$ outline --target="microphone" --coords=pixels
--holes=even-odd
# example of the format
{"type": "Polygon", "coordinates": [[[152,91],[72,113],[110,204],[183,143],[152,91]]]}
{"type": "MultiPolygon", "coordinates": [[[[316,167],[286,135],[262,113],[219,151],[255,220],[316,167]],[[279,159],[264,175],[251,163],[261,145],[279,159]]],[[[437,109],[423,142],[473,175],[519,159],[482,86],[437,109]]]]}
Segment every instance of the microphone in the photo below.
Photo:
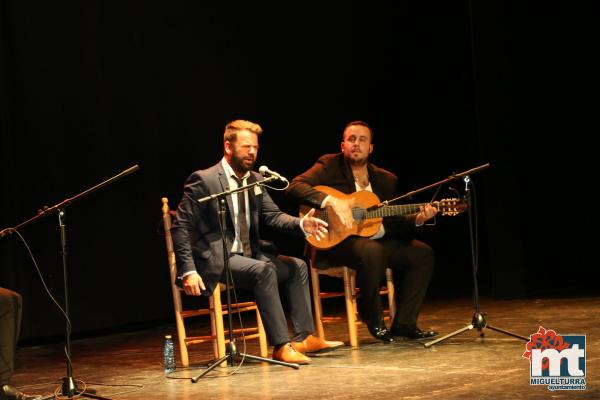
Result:
{"type": "Polygon", "coordinates": [[[263,165],[259,168],[259,172],[264,176],[268,176],[266,175],[272,176],[282,181],[287,183],[288,181],[285,177],[274,171],[270,170],[267,166],[263,165]]]}

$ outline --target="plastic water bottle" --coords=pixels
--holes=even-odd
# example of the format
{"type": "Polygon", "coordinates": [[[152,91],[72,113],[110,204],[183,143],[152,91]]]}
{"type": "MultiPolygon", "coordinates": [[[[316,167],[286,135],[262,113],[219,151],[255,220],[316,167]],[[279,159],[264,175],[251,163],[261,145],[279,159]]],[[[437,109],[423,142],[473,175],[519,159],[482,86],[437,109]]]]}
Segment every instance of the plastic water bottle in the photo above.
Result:
{"type": "Polygon", "coordinates": [[[164,369],[165,373],[169,373],[175,371],[176,367],[175,355],[174,350],[174,344],[171,335],[166,335],[165,338],[163,351],[164,365],[164,369]]]}

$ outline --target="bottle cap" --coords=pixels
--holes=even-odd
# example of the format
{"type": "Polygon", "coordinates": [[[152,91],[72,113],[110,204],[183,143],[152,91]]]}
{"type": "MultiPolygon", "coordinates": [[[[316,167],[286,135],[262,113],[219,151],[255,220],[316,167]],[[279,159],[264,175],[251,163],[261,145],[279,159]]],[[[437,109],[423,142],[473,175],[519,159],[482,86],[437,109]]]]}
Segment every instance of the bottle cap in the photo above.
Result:
{"type": "Polygon", "coordinates": [[[172,338],[171,335],[165,335],[165,339],[171,339],[172,338]]]}

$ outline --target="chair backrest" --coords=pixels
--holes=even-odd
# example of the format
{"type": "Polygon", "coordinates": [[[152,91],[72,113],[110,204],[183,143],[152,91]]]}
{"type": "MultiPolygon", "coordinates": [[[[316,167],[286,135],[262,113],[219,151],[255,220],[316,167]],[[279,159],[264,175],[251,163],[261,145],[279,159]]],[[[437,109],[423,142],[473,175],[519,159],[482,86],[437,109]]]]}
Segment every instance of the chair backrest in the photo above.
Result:
{"type": "Polygon", "coordinates": [[[176,260],[171,233],[172,219],[172,213],[169,207],[168,200],[165,196],[162,199],[162,212],[163,216],[162,219],[164,231],[167,256],[173,295],[176,310],[182,310],[180,288],[176,285],[177,271],[176,260]]]}

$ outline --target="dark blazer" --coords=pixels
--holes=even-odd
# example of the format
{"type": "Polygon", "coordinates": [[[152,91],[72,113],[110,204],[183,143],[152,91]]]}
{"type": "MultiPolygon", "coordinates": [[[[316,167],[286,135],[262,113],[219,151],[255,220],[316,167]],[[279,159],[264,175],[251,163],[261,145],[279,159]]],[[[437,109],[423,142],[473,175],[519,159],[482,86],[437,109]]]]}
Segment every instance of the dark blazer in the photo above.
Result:
{"type": "MultiPolygon", "coordinates": [[[[229,190],[229,181],[220,162],[210,168],[192,173],[185,183],[183,197],[177,210],[177,216],[172,227],[172,235],[179,277],[188,271],[198,271],[206,287],[205,295],[210,295],[221,279],[224,267],[223,249],[218,219],[218,207],[214,199],[200,204],[196,201],[207,196],[229,190]]],[[[248,192],[251,216],[250,237],[253,258],[261,259],[259,229],[261,223],[277,231],[291,233],[303,236],[299,223],[299,218],[283,213],[272,200],[265,187],[257,186],[248,192]]],[[[231,249],[235,236],[232,211],[233,209],[231,196],[227,196],[227,250],[231,249]]],[[[252,171],[247,183],[263,180],[261,175],[252,171]]]]}
{"type": "MultiPolygon", "coordinates": [[[[346,161],[342,153],[322,155],[310,169],[294,178],[286,190],[286,196],[299,204],[304,204],[319,209],[327,194],[313,188],[314,186],[325,185],[338,190],[346,194],[350,194],[356,191],[354,177],[350,166],[346,161]]],[[[396,175],[369,162],[367,167],[373,192],[378,196],[380,201],[391,200],[397,196],[398,186],[398,179],[396,175]]],[[[384,218],[384,226],[387,233],[396,233],[408,238],[414,237],[417,233],[414,222],[414,215],[401,217],[390,217],[384,218]]]]}

